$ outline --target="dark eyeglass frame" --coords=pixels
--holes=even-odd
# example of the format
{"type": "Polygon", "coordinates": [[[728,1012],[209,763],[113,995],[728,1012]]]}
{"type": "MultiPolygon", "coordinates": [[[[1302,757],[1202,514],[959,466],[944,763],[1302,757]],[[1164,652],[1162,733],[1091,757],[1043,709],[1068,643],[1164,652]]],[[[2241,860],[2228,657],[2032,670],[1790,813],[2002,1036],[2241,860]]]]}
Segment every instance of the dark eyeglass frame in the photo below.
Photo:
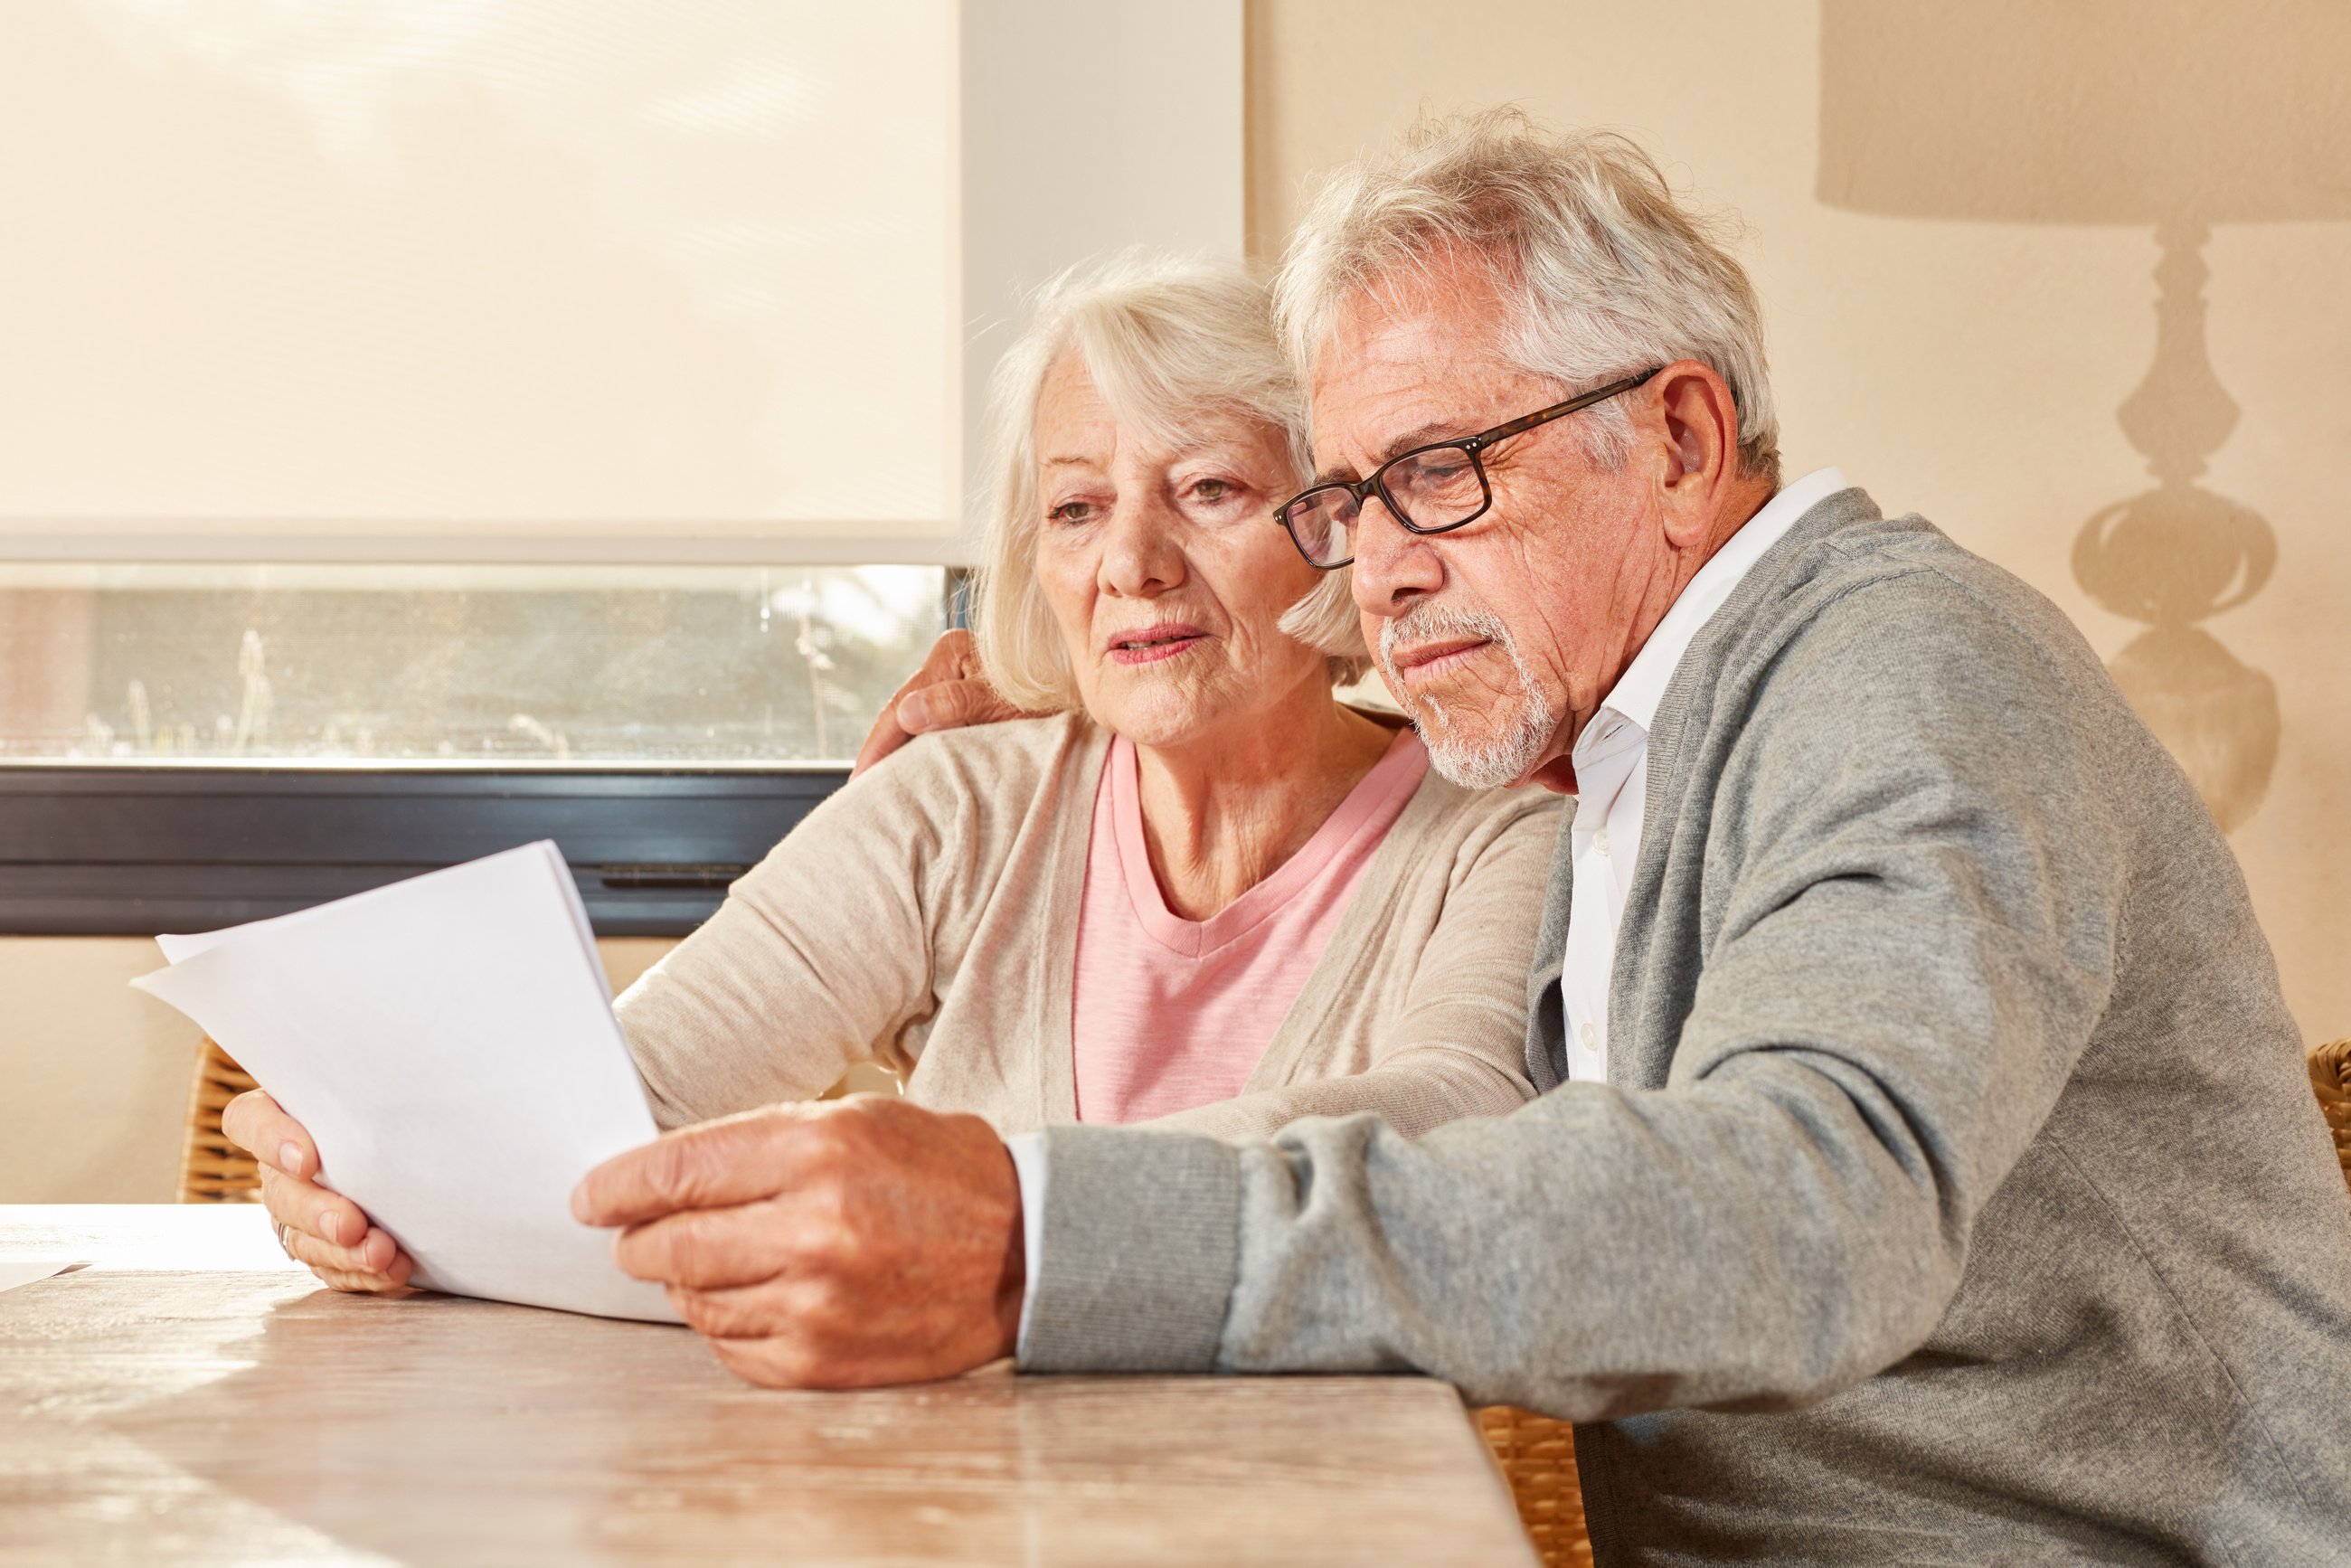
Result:
{"type": "Polygon", "coordinates": [[[1408,532],[1424,537],[1452,531],[1477,520],[1491,509],[1492,494],[1480,454],[1499,443],[1645,385],[1667,367],[1657,366],[1468,436],[1431,443],[1395,455],[1361,481],[1325,481],[1299,493],[1276,509],[1275,518],[1305,559],[1319,570],[1334,570],[1353,563],[1353,555],[1327,565],[1313,559],[1291,522],[1292,510],[1310,498],[1342,490],[1353,497],[1359,513],[1368,499],[1375,493],[1393,518],[1408,532]],[[1482,497],[1476,510],[1458,520],[1433,527],[1413,523],[1387,488],[1385,476],[1397,465],[1433,452],[1450,449],[1465,452],[1478,479],[1482,497]]]}

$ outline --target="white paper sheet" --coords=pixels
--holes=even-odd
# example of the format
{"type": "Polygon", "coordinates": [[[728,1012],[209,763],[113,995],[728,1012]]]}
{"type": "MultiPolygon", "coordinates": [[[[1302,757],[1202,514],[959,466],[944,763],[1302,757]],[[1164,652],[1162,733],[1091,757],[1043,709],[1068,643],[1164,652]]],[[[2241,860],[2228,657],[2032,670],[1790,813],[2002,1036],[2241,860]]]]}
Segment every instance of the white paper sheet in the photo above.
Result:
{"type": "Polygon", "coordinates": [[[542,841],[286,916],[203,936],[159,937],[171,966],[132,982],[190,1016],[308,1128],[320,1151],[323,1183],[353,1199],[413,1257],[417,1284],[444,1291],[622,1318],[677,1322],[660,1287],[626,1278],[610,1258],[611,1233],[581,1227],[569,1213],[569,1191],[592,1166],[657,1135],[569,871],[553,843],[542,841]]]}
{"type": "Polygon", "coordinates": [[[81,1260],[67,1259],[46,1260],[0,1260],[0,1292],[87,1266],[81,1260]]]}

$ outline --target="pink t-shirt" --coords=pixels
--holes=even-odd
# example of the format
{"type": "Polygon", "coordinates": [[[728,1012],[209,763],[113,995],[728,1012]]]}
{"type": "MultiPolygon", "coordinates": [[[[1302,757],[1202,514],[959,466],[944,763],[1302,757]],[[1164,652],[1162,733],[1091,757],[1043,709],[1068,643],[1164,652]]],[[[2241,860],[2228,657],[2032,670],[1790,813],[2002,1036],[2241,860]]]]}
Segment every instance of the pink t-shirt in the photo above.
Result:
{"type": "Polygon", "coordinates": [[[1076,947],[1072,1017],[1076,1101],[1081,1121],[1131,1123],[1228,1098],[1239,1092],[1302,988],[1382,841],[1426,777],[1429,758],[1417,736],[1406,728],[1302,848],[1271,875],[1206,921],[1187,921],[1168,910],[1149,861],[1140,811],[1136,753],[1125,737],[1113,739],[1095,802],[1076,947]]]}

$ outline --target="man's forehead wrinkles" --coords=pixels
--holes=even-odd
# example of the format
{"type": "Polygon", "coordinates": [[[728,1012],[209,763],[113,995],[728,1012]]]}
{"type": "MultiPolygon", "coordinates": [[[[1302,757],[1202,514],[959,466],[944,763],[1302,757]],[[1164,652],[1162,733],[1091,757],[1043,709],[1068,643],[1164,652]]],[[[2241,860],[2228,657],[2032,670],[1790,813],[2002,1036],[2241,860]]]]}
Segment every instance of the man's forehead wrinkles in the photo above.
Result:
{"type": "Polygon", "coordinates": [[[1392,437],[1378,450],[1377,458],[1384,462],[1420,446],[1451,438],[1457,438],[1476,433],[1455,420],[1431,420],[1392,437]]]}
{"type": "Polygon", "coordinates": [[[1426,423],[1441,412],[1431,400],[1437,389],[1425,367],[1408,372],[1395,366],[1358,362],[1331,367],[1318,376],[1311,395],[1318,429],[1345,435],[1352,441],[1377,440],[1380,433],[1395,431],[1407,422],[1426,423]]]}
{"type": "Polygon", "coordinates": [[[1320,478],[1351,478],[1417,447],[1468,436],[1520,412],[1515,405],[1498,414],[1494,408],[1510,401],[1511,383],[1527,379],[1516,367],[1495,356],[1483,335],[1447,330],[1426,314],[1364,323],[1354,334],[1338,333],[1314,368],[1313,394],[1320,478]]]}
{"type": "MultiPolygon", "coordinates": [[[[1485,426],[1475,414],[1430,414],[1424,409],[1399,410],[1398,419],[1420,414],[1416,422],[1407,427],[1367,439],[1375,442],[1367,455],[1370,466],[1377,466],[1415,449],[1473,434],[1485,426]]],[[[1325,482],[1360,477],[1351,463],[1334,461],[1325,464],[1317,477],[1325,482]]],[[[1364,422],[1376,425],[1377,420],[1364,422]]]]}

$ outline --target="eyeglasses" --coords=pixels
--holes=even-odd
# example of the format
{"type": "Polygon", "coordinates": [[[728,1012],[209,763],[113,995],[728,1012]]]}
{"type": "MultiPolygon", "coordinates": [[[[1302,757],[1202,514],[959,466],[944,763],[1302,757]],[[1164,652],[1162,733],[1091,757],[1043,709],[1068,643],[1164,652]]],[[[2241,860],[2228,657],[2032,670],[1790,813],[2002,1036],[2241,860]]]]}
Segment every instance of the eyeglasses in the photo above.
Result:
{"type": "Polygon", "coordinates": [[[1468,437],[1422,446],[1392,458],[1362,481],[1333,481],[1310,488],[1280,507],[1275,517],[1310,565],[1332,570],[1353,561],[1353,537],[1364,501],[1375,493],[1401,526],[1416,535],[1433,535],[1458,528],[1486,514],[1493,500],[1480,454],[1499,442],[1644,385],[1665,367],[1656,367],[1468,437]]]}

